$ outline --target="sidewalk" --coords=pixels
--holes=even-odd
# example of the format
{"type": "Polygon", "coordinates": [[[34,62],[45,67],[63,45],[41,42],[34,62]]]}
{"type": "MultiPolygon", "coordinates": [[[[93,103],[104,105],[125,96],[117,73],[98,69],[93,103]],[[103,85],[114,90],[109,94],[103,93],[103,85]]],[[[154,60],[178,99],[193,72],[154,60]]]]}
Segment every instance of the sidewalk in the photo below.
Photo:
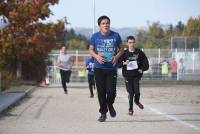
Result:
{"type": "Polygon", "coordinates": [[[17,102],[24,97],[29,93],[36,87],[32,86],[14,86],[16,87],[12,87],[7,91],[1,92],[0,95],[0,113],[1,113],[6,110],[10,107],[14,105],[17,102]]]}
{"type": "MultiPolygon", "coordinates": [[[[25,97],[25,96],[36,88],[37,87],[33,86],[28,85],[26,86],[14,86],[9,89],[9,90],[2,92],[0,92],[0,113],[1,113],[11,107],[15,104],[21,99],[25,97]]],[[[68,84],[68,87],[71,88],[84,88],[88,87],[88,85],[85,81],[85,83],[72,83],[68,84]]],[[[49,86],[50,88],[61,87],[61,86],[60,82],[59,84],[50,84],[49,86]]]]}

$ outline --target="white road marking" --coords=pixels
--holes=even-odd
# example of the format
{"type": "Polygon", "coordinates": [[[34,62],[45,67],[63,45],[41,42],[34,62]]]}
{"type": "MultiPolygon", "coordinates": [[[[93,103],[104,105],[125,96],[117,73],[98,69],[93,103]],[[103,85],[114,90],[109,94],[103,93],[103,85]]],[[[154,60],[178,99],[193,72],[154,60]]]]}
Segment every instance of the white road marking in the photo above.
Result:
{"type": "MultiPolygon", "coordinates": [[[[181,120],[182,119],[178,119],[177,117],[170,115],[167,114],[158,110],[159,109],[156,109],[150,106],[145,106],[153,112],[157,114],[161,115],[165,117],[173,120],[176,121],[176,122],[188,127],[192,128],[196,130],[200,130],[200,127],[194,125],[181,120]]],[[[118,96],[122,98],[127,101],[128,101],[127,96],[121,94],[119,95],[118,93],[118,96]]]]}
{"type": "Polygon", "coordinates": [[[182,119],[178,119],[177,117],[170,115],[169,115],[154,108],[150,106],[147,106],[151,111],[155,113],[163,116],[173,120],[185,126],[198,130],[200,130],[200,128],[194,125],[181,120],[182,119]]]}

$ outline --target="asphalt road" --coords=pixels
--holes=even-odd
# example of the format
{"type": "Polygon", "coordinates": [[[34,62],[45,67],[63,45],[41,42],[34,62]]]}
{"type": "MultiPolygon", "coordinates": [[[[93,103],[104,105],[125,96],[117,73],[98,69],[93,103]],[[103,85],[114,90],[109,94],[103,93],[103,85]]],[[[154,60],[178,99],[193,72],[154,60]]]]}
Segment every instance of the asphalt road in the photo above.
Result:
{"type": "Polygon", "coordinates": [[[128,110],[128,105],[127,94],[125,88],[121,87],[118,88],[117,97],[114,106],[117,112],[117,118],[111,118],[108,113],[107,121],[102,123],[97,121],[99,115],[98,109],[99,107],[96,95],[95,98],[89,98],[89,88],[83,87],[69,88],[69,95],[64,94],[61,88],[38,88],[31,94],[18,103],[16,106],[0,116],[0,134],[134,134],[132,133],[139,134],[200,134],[200,86],[175,85],[163,86],[149,86],[145,86],[141,88],[141,101],[144,105],[146,109],[141,110],[136,106],[134,104],[134,115],[130,116],[127,114],[128,110]]]}

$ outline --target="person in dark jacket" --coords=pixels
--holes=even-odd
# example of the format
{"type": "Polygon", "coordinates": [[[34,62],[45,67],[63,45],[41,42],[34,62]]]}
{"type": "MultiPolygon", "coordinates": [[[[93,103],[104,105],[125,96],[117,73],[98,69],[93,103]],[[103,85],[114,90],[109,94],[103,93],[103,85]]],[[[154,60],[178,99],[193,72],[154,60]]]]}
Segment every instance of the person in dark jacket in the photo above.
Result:
{"type": "Polygon", "coordinates": [[[136,47],[136,41],[134,37],[135,36],[129,36],[128,35],[127,40],[128,49],[125,50],[119,61],[119,66],[122,67],[122,72],[123,76],[125,79],[125,83],[128,94],[129,104],[129,110],[128,114],[131,115],[133,115],[134,111],[133,110],[133,97],[135,103],[140,109],[144,109],[144,107],[142,103],[140,101],[140,86],[139,82],[143,74],[143,70],[144,71],[148,70],[149,66],[148,60],[144,52],[137,48],[136,47]]]}

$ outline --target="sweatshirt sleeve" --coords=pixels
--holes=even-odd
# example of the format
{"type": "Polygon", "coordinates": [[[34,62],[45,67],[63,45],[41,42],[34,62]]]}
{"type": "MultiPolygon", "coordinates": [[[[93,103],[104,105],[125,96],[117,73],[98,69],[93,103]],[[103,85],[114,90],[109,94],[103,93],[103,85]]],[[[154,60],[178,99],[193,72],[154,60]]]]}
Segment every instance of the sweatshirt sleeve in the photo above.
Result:
{"type": "Polygon", "coordinates": [[[126,57],[125,51],[122,56],[119,58],[118,63],[118,68],[122,68],[123,66],[123,62],[125,61],[126,57]]]}
{"type": "Polygon", "coordinates": [[[144,52],[142,51],[140,51],[139,58],[139,62],[138,65],[140,70],[141,68],[144,72],[145,69],[143,68],[145,68],[144,63],[145,60],[149,61],[148,60],[144,52]]]}

